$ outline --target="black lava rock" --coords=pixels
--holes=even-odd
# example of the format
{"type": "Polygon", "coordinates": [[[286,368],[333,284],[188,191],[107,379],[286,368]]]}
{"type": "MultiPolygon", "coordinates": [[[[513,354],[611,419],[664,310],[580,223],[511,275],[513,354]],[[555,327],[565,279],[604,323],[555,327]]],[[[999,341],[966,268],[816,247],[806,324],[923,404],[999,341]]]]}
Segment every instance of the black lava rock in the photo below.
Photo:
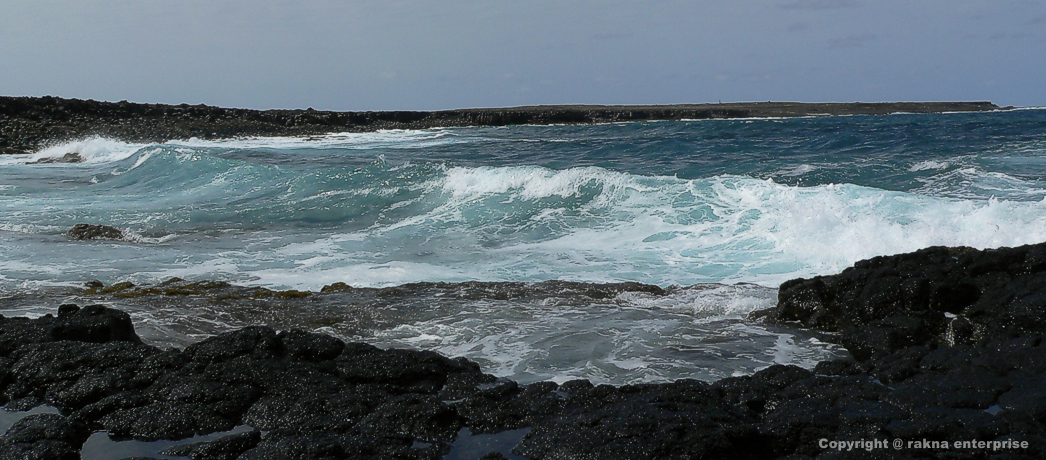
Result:
{"type": "Polygon", "coordinates": [[[15,423],[4,435],[0,436],[0,460],[79,460],[81,447],[91,434],[84,425],[57,414],[39,414],[29,416],[15,423]]]}
{"type": "Polygon", "coordinates": [[[86,161],[79,153],[75,152],[69,152],[60,157],[54,157],[42,158],[30,164],[41,164],[64,163],[78,163],[86,161]]]}
{"type": "Polygon", "coordinates": [[[214,441],[197,443],[173,447],[162,452],[164,455],[181,456],[189,457],[194,460],[234,460],[246,451],[256,446],[261,441],[261,434],[256,430],[245,433],[227,436],[214,441]]]}
{"type": "MultiPolygon", "coordinates": [[[[1046,304],[1046,244],[986,251],[963,248],[938,248],[860,262],[840,275],[788,282],[781,288],[779,305],[763,318],[823,330],[846,346],[855,358],[821,363],[811,371],[794,366],[772,366],[749,376],[727,378],[711,384],[689,380],[654,385],[596,386],[587,381],[522,385],[482,373],[477,363],[414,350],[388,350],[311,333],[250,327],[212,337],[181,350],[162,350],[140,343],[126,314],[100,306],[61,305],[58,315],[33,319],[0,317],[0,398],[12,409],[26,409],[45,402],[70,415],[27,418],[0,439],[0,446],[17,453],[42,452],[43,458],[73,458],[84,436],[78,427],[102,428],[112,435],[144,440],[187,438],[247,425],[257,430],[169,451],[201,459],[437,459],[446,456],[466,428],[477,436],[526,429],[512,453],[531,459],[790,458],[976,458],[1013,459],[1046,457],[1046,304]],[[1018,448],[839,451],[824,447],[828,440],[909,440],[1018,442],[1018,448]]],[[[476,285],[459,289],[460,294],[529,296],[526,285],[476,285]]],[[[566,283],[543,285],[589,297],[602,295],[600,289],[566,283]]],[[[418,284],[401,289],[443,289],[448,287],[418,284]]],[[[643,288],[639,286],[608,286],[607,291],[643,288]]]]}
{"type": "Polygon", "coordinates": [[[124,238],[124,234],[122,230],[111,226],[80,223],[71,228],[66,234],[70,238],[77,240],[103,239],[118,240],[124,238]]]}
{"type": "Polygon", "coordinates": [[[1046,333],[1046,244],[978,251],[970,248],[934,247],[907,254],[879,257],[859,262],[837,275],[792,280],[781,285],[778,306],[768,314],[772,320],[841,334],[841,342],[860,360],[886,355],[907,347],[923,344],[951,345],[984,343],[992,339],[1046,333]]]}

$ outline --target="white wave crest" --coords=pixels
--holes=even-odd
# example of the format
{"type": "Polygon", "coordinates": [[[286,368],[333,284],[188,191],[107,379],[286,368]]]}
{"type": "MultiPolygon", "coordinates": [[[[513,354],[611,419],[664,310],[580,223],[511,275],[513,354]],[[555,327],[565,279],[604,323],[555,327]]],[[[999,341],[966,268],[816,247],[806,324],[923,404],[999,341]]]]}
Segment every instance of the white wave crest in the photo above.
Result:
{"type": "Polygon", "coordinates": [[[168,145],[191,148],[261,149],[300,149],[313,148],[322,149],[333,148],[356,149],[391,148],[418,148],[431,147],[457,142],[449,129],[433,129],[431,130],[380,130],[372,132],[353,133],[349,132],[300,137],[247,137],[228,139],[206,140],[195,138],[168,141],[168,145]]]}
{"type": "Polygon", "coordinates": [[[722,241],[735,250],[743,249],[745,240],[751,243],[752,249],[767,248],[752,254],[757,261],[760,252],[773,261],[766,264],[797,262],[807,267],[787,276],[833,273],[859,260],[875,256],[908,252],[935,245],[966,246],[985,248],[1026,244],[1046,240],[1046,202],[1019,202],[994,199],[982,200],[949,199],[886,191],[853,185],[830,185],[807,188],[789,187],[769,182],[742,180],[721,182],[714,187],[734,216],[752,215],[748,222],[738,219],[731,225],[733,232],[722,241]]]}
{"type": "Polygon", "coordinates": [[[59,159],[68,154],[76,154],[87,164],[96,164],[120,161],[133,155],[147,144],[141,144],[129,143],[101,137],[92,137],[87,139],[70,142],[46,148],[30,155],[18,155],[17,163],[32,163],[50,159],[59,159]]]}
{"type": "Polygon", "coordinates": [[[778,171],[777,174],[783,176],[802,176],[806,174],[820,169],[818,166],[807,164],[801,164],[796,166],[784,169],[778,171]]]}
{"type": "MultiPolygon", "coordinates": [[[[433,129],[429,130],[384,130],[360,133],[339,133],[302,137],[248,137],[212,140],[193,138],[181,140],[172,140],[162,144],[149,144],[131,143],[97,136],[52,146],[30,154],[0,156],[0,165],[37,163],[42,161],[57,160],[69,154],[77,155],[83,160],[80,164],[96,164],[120,161],[130,157],[147,146],[173,146],[177,151],[203,149],[231,149],[235,150],[266,149],[280,150],[289,149],[322,149],[337,148],[350,150],[384,148],[425,148],[470,141],[471,139],[454,135],[452,129],[433,129]]],[[[132,168],[139,166],[148,158],[148,154],[142,156],[132,168]]]]}
{"type": "Polygon", "coordinates": [[[910,172],[915,172],[929,170],[940,170],[948,168],[950,166],[949,162],[945,161],[929,160],[925,160],[913,164],[909,169],[910,172]]]}
{"type": "MultiPolygon", "coordinates": [[[[850,184],[798,187],[745,177],[727,176],[696,180],[628,175],[591,167],[558,171],[535,167],[452,168],[425,188],[430,191],[414,203],[435,202],[432,206],[368,228],[344,234],[320,236],[270,254],[294,265],[286,268],[248,271],[264,284],[309,289],[340,280],[371,287],[435,279],[453,281],[476,280],[537,281],[554,278],[596,282],[639,281],[662,285],[747,282],[771,286],[795,277],[835,273],[862,259],[917,250],[936,245],[988,248],[1046,241],[1046,202],[951,198],[882,190],[850,184]]],[[[730,308],[735,314],[752,307],[746,304],[730,308]]],[[[694,291],[695,296],[713,295],[717,291],[694,291]]]]}
{"type": "Polygon", "coordinates": [[[557,196],[562,198],[579,196],[586,185],[597,185],[603,187],[603,195],[608,195],[616,190],[629,189],[640,191],[650,191],[650,187],[645,187],[635,180],[638,176],[610,171],[596,167],[573,168],[565,170],[556,170],[540,167],[487,167],[469,168],[457,167],[449,169],[440,185],[443,191],[458,199],[465,200],[496,194],[511,193],[522,200],[532,200],[557,196]]]}

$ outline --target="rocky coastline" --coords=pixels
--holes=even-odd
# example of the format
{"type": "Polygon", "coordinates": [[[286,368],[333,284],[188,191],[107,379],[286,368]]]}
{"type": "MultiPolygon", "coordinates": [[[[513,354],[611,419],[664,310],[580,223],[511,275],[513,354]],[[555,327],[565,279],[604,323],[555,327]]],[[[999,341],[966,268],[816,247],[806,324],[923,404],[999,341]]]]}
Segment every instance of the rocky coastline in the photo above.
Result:
{"type": "Polygon", "coordinates": [[[745,102],[741,103],[620,106],[570,105],[464,109],[436,111],[377,111],[343,112],[307,110],[254,110],[183,104],[179,105],[149,104],[40,97],[0,97],[0,154],[18,154],[31,153],[51,145],[92,136],[101,136],[131,142],[161,142],[173,139],[216,139],[252,136],[305,136],[339,132],[364,132],[385,129],[416,129],[467,126],[496,126],[526,124],[575,124],[635,121],[725,118],[781,117],[907,113],[936,113],[998,110],[1002,108],[989,102],[802,103],[788,102],[745,102]]]}
{"type": "Polygon", "coordinates": [[[303,331],[250,327],[215,336],[182,349],[161,349],[141,342],[127,313],[98,305],[61,305],[55,314],[37,318],[0,317],[0,401],[10,411],[47,405],[60,412],[25,416],[0,437],[0,459],[78,458],[91,432],[107,432],[112,438],[145,441],[187,439],[164,452],[195,459],[476,458],[582,459],[735,458],[1044,458],[1046,451],[1046,244],[989,250],[935,247],[912,253],[864,260],[837,275],[794,280],[781,285],[777,307],[754,314],[758,320],[818,330],[847,347],[854,359],[821,362],[812,371],[794,366],[773,366],[751,375],[707,383],[693,380],[625,386],[593,385],[587,381],[522,385],[483,373],[477,363],[414,350],[387,350],[303,331]],[[480,436],[501,440],[470,458],[455,450],[465,438],[480,436]],[[193,443],[192,436],[217,433],[219,438],[193,443]]]}

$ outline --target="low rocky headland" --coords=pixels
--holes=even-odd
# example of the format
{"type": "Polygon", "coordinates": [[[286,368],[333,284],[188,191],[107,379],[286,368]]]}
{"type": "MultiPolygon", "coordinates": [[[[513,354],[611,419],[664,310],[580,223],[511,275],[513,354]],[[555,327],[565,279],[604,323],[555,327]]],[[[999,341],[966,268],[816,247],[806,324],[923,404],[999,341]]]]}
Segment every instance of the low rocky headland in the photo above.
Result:
{"type": "MultiPolygon", "coordinates": [[[[985,111],[1001,109],[989,102],[806,103],[784,102],[746,102],[742,103],[624,106],[571,105],[465,109],[436,111],[376,111],[344,112],[308,110],[259,110],[224,108],[202,105],[172,105],[68,99],[53,97],[0,97],[0,154],[31,153],[54,144],[94,136],[101,136],[131,142],[162,142],[174,139],[216,139],[255,136],[303,136],[342,132],[364,132],[385,129],[416,129],[467,126],[496,126],[526,124],[577,124],[633,121],[726,118],[781,117],[906,113],[927,113],[985,111]]],[[[77,155],[45,161],[77,162],[77,155]]]]}
{"type": "Polygon", "coordinates": [[[940,247],[863,261],[837,275],[794,280],[781,285],[777,307],[757,313],[759,320],[822,331],[849,349],[854,359],[823,362],[811,370],[793,366],[773,366],[749,376],[728,378],[712,383],[689,380],[660,384],[597,387],[586,381],[522,385],[486,374],[473,362],[420,351],[383,349],[303,331],[250,327],[212,337],[182,349],[161,349],[141,342],[127,313],[99,305],[58,307],[56,314],[35,319],[0,317],[0,399],[10,411],[48,405],[60,412],[25,416],[0,437],[0,459],[78,458],[91,432],[104,431],[114,438],[143,441],[189,439],[196,435],[219,433],[215,439],[172,447],[164,453],[198,459],[438,459],[450,456],[464,439],[489,435],[493,447],[467,458],[591,459],[934,458],[1046,459],[1046,243],[990,250],[940,247]]]}

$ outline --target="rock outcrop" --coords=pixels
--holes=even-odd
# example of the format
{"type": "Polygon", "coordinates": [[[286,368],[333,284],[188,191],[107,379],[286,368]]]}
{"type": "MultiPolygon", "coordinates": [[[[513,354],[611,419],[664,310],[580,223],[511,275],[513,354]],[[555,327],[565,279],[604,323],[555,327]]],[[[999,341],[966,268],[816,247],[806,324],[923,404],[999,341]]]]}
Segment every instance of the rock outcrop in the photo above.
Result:
{"type": "Polygon", "coordinates": [[[793,280],[780,286],[778,307],[770,315],[776,322],[794,322],[806,327],[838,333],[841,342],[859,359],[883,356],[916,345],[936,346],[983,345],[989,341],[1046,333],[1046,244],[980,251],[970,248],[933,247],[912,253],[864,260],[837,275],[793,280]]]}
{"type": "Polygon", "coordinates": [[[103,225],[81,223],[76,225],[67,231],[66,235],[70,238],[77,240],[107,239],[116,240],[122,239],[125,236],[123,231],[115,227],[103,225]]]}

